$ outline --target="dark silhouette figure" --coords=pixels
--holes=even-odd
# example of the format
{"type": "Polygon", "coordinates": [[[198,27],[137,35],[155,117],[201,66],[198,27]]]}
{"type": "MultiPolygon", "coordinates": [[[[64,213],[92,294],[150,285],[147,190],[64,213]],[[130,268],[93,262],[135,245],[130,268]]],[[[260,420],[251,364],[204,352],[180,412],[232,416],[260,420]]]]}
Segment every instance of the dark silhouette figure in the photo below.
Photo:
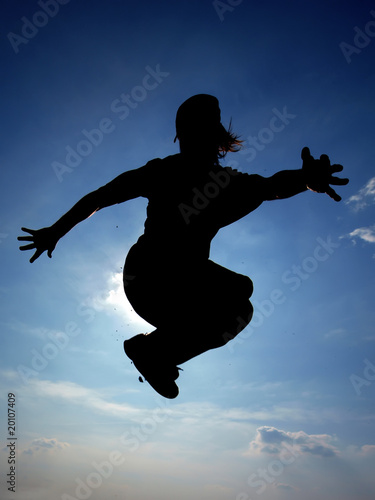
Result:
{"type": "Polygon", "coordinates": [[[331,176],[344,168],[340,165],[331,165],[328,156],[322,155],[318,161],[312,157],[308,148],[302,148],[302,169],[281,171],[268,178],[254,174],[250,175],[220,166],[219,161],[228,151],[237,151],[242,143],[233,133],[222,126],[218,100],[211,95],[199,94],[185,101],[178,110],[176,118],[176,138],[180,144],[180,153],[163,159],[155,159],[138,169],[127,171],[97,190],[86,195],[70,210],[51,226],[37,230],[21,228],[32,236],[18,237],[22,241],[32,242],[19,248],[23,250],[36,249],[29,262],[34,262],[45,250],[50,258],[59,239],[78,223],[100,209],[141,196],[149,200],[144,233],[129,251],[124,268],[124,287],[126,295],[137,313],[156,328],[148,335],[140,334],[124,342],[125,352],[139,371],[158,393],[168,398],[175,398],[178,394],[178,388],[175,381],[179,374],[177,366],[208,350],[222,346],[235,337],[251,320],[253,309],[249,300],[253,289],[252,281],[209,260],[211,241],[220,229],[240,219],[257,208],[265,201],[291,197],[308,189],[321,193],[326,193],[336,201],[341,199],[330,185],[346,185],[348,180],[331,176]]]}

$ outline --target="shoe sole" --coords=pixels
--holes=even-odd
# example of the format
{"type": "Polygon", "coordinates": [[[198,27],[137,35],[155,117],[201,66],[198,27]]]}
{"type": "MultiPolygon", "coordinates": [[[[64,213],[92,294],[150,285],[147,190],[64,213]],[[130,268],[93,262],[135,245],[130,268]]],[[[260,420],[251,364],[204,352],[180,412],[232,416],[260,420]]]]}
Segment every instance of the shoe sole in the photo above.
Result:
{"type": "MultiPolygon", "coordinates": [[[[154,365],[154,370],[149,363],[136,360],[136,340],[130,339],[124,342],[124,349],[125,353],[133,363],[135,367],[156,392],[162,396],[169,399],[174,399],[178,396],[179,392],[178,386],[174,382],[170,382],[170,377],[156,377],[152,374],[158,371],[158,367],[154,365]],[[166,378],[168,381],[167,385],[165,382],[166,378]]],[[[177,367],[176,368],[176,375],[173,380],[177,379],[179,375],[177,367]]],[[[160,372],[160,366],[159,368],[159,374],[160,372]]]]}

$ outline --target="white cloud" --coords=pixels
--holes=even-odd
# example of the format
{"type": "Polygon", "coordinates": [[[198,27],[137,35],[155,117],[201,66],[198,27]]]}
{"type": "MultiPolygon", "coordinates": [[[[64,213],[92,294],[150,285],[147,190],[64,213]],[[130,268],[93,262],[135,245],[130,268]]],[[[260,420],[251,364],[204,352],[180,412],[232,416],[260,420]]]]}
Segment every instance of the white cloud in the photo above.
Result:
{"type": "Polygon", "coordinates": [[[53,335],[56,336],[62,333],[58,331],[53,331],[43,327],[32,327],[25,323],[18,320],[19,319],[14,319],[12,322],[7,324],[10,329],[16,332],[32,337],[42,340],[46,340],[49,336],[53,335]]]}
{"type": "MultiPolygon", "coordinates": [[[[375,223],[374,225],[367,227],[361,227],[354,230],[348,234],[341,236],[340,239],[347,238],[351,239],[353,245],[356,245],[358,239],[366,242],[367,243],[375,243],[375,223]]],[[[375,259],[375,254],[373,256],[375,259]]]]}
{"type": "Polygon", "coordinates": [[[363,337],[362,341],[363,340],[366,341],[371,342],[375,341],[375,335],[370,335],[363,337]]]}
{"type": "Polygon", "coordinates": [[[286,492],[290,492],[297,491],[297,488],[289,484],[281,483],[276,483],[275,486],[275,488],[286,492]]]}
{"type": "Polygon", "coordinates": [[[23,454],[30,455],[34,455],[35,453],[46,452],[52,452],[64,450],[70,446],[69,443],[59,441],[55,438],[47,438],[41,437],[43,438],[38,438],[33,440],[29,447],[23,451],[23,454]]]}
{"type": "Polygon", "coordinates": [[[310,435],[302,431],[294,432],[289,432],[277,429],[276,427],[262,426],[257,429],[255,439],[249,443],[249,453],[267,453],[273,455],[280,454],[286,447],[291,450],[296,454],[313,455],[328,458],[337,456],[339,452],[331,443],[334,439],[332,436],[326,434],[318,435],[310,435]]]}
{"type": "Polygon", "coordinates": [[[66,400],[73,404],[77,404],[95,411],[117,417],[128,417],[136,413],[135,409],[128,405],[108,401],[101,396],[96,390],[84,387],[72,382],[63,381],[55,382],[35,379],[29,382],[28,388],[35,392],[38,396],[56,398],[66,400]]]}
{"type": "Polygon", "coordinates": [[[329,339],[340,339],[345,336],[346,336],[346,330],[342,328],[339,328],[331,330],[324,335],[324,338],[328,340],[329,339]]]}
{"type": "MultiPolygon", "coordinates": [[[[187,417],[200,424],[201,420],[221,425],[226,422],[230,422],[259,425],[259,422],[274,420],[288,422],[308,422],[312,423],[333,422],[340,422],[344,420],[341,412],[329,407],[325,409],[312,409],[293,406],[281,406],[275,405],[250,409],[241,407],[224,408],[212,403],[175,403],[170,407],[168,400],[155,398],[155,407],[160,407],[171,417],[175,420],[183,423],[187,417]]],[[[102,387],[98,390],[86,387],[70,381],[52,381],[35,378],[29,380],[27,386],[21,385],[17,388],[18,392],[26,397],[54,400],[66,401],[69,405],[75,404],[95,412],[116,418],[126,418],[132,420],[141,418],[144,411],[132,405],[114,401],[117,392],[113,390],[105,392],[102,387]]],[[[8,381],[20,380],[17,371],[3,370],[0,375],[8,381]]],[[[125,391],[122,387],[120,396],[122,400],[125,391]]]]}
{"type": "Polygon", "coordinates": [[[367,183],[364,187],[360,189],[358,193],[350,197],[345,203],[352,206],[354,211],[358,211],[363,209],[370,205],[375,204],[375,177],[372,177],[367,183]]]}
{"type": "Polygon", "coordinates": [[[353,238],[358,238],[369,243],[375,243],[375,225],[368,227],[363,227],[355,229],[355,230],[348,234],[348,237],[353,238]]]}
{"type": "Polygon", "coordinates": [[[362,456],[366,457],[371,456],[375,456],[375,445],[363,445],[358,449],[357,453],[362,456]]]}

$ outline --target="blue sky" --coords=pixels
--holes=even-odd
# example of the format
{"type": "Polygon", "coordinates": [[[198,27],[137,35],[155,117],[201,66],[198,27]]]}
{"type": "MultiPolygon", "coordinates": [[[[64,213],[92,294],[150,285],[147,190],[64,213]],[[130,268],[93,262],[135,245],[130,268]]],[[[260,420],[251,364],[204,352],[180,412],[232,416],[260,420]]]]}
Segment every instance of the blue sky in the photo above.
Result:
{"type": "Polygon", "coordinates": [[[157,2],[85,1],[45,2],[5,1],[1,15],[2,103],[0,228],[1,282],[1,371],[1,498],[15,498],[3,483],[9,470],[6,411],[9,393],[16,394],[17,498],[24,500],[70,499],[74,498],[152,500],[170,498],[212,500],[373,499],[375,454],[374,413],[375,380],[374,281],[375,249],[375,175],[373,155],[374,105],[375,3],[370,1],[252,2],[245,0],[157,2]],[[139,199],[104,210],[75,228],[59,242],[51,260],[44,255],[30,266],[30,254],[18,252],[20,226],[36,228],[50,225],[84,195],[124,171],[144,165],[148,160],[179,152],[174,140],[174,114],[180,103],[195,93],[212,93],[220,99],[223,123],[231,126],[245,140],[243,152],[228,155],[223,164],[267,176],[279,170],[301,168],[300,150],[308,145],[314,157],[326,152],[334,163],[343,163],[350,185],[338,189],[344,201],[336,203],[326,196],[308,192],[287,200],[264,203],[257,211],[220,232],[213,242],[211,257],[220,264],[253,278],[254,321],[230,344],[186,363],[179,379],[180,396],[174,401],[162,400],[139,377],[122,351],[123,340],[152,328],[133,312],[122,291],[121,272],[127,251],[142,232],[147,200],[139,199]]]}

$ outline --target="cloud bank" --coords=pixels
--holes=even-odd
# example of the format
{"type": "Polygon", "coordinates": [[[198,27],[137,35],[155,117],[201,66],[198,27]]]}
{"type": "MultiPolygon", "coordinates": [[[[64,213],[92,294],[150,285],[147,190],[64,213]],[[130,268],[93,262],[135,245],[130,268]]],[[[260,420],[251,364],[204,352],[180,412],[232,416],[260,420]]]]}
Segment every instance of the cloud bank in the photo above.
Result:
{"type": "Polygon", "coordinates": [[[250,442],[249,451],[259,453],[280,454],[286,445],[294,450],[295,454],[315,455],[325,458],[334,457],[338,455],[338,450],[330,443],[335,439],[331,436],[326,434],[318,435],[310,435],[302,431],[294,432],[289,432],[277,429],[278,428],[267,426],[262,426],[257,429],[255,439],[250,442]]]}
{"type": "Polygon", "coordinates": [[[40,452],[51,452],[63,450],[69,447],[69,443],[59,441],[54,438],[46,438],[42,437],[33,440],[28,448],[23,451],[23,454],[28,455],[34,455],[40,452]]]}

